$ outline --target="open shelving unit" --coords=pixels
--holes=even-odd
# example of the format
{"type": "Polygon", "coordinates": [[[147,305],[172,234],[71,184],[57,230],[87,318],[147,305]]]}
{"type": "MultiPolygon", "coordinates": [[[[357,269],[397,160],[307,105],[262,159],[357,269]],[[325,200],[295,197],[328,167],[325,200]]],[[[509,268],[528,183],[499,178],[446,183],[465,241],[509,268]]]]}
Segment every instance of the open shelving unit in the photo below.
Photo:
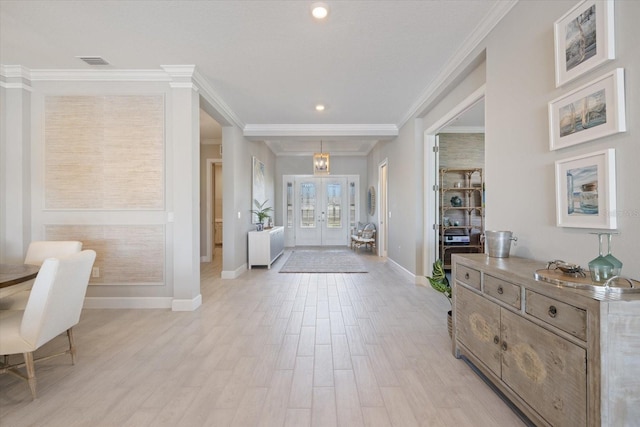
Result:
{"type": "Polygon", "coordinates": [[[445,269],[451,269],[451,253],[484,253],[484,243],[480,237],[484,232],[484,191],[483,170],[479,168],[458,169],[452,168],[441,168],[439,172],[439,184],[438,189],[440,197],[439,220],[439,257],[443,262],[445,269]],[[460,200],[460,205],[454,204],[452,199],[457,196],[460,200]]]}

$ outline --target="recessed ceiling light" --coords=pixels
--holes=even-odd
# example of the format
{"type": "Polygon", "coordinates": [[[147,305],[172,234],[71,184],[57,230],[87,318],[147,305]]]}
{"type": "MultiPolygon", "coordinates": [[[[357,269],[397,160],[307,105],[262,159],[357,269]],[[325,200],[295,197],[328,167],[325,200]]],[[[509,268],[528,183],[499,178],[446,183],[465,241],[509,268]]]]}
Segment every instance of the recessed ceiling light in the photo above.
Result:
{"type": "Polygon", "coordinates": [[[315,106],[316,111],[319,111],[320,112],[325,110],[325,106],[321,104],[319,104],[315,106]]]}
{"type": "Polygon", "coordinates": [[[326,3],[320,2],[314,2],[311,6],[311,12],[314,18],[319,19],[324,19],[328,15],[329,9],[328,5],[326,3]]]}

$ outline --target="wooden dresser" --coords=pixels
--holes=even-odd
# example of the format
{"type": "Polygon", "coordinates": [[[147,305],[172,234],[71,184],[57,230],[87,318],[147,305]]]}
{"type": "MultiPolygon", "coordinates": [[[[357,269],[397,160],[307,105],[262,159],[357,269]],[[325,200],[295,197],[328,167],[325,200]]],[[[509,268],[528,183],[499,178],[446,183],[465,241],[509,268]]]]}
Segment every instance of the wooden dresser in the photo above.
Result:
{"type": "Polygon", "coordinates": [[[557,286],[551,283],[534,280],[535,271],[545,268],[545,263],[521,258],[491,258],[484,254],[453,255],[453,352],[456,357],[464,357],[474,365],[532,421],[539,426],[640,426],[640,293],[615,294],[557,286]]]}

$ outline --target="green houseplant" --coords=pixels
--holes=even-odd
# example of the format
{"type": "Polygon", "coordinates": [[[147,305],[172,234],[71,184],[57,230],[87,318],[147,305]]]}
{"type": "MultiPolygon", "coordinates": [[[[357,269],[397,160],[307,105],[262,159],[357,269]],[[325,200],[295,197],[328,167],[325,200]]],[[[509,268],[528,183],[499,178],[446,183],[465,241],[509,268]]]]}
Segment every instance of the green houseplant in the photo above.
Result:
{"type": "MultiPolygon", "coordinates": [[[[451,305],[452,289],[445,272],[444,266],[440,258],[433,263],[432,276],[426,276],[433,289],[443,294],[448,300],[451,305]]],[[[448,330],[450,337],[452,336],[452,312],[450,309],[447,314],[448,330]]]]}
{"type": "Polygon", "coordinates": [[[265,207],[265,205],[268,201],[268,199],[261,203],[256,199],[254,199],[254,204],[256,208],[250,211],[257,216],[259,225],[258,227],[260,231],[264,225],[264,220],[270,216],[269,213],[273,210],[272,207],[265,207]]]}

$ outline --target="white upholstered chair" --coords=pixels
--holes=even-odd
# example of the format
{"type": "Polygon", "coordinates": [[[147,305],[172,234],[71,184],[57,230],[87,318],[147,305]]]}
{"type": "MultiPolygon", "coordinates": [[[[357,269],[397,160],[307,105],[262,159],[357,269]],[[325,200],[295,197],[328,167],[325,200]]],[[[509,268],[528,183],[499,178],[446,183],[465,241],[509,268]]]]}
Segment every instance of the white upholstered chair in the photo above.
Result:
{"type": "MultiPolygon", "coordinates": [[[[82,251],[82,242],[78,241],[34,241],[29,246],[25,257],[24,264],[41,266],[45,259],[53,257],[61,257],[82,251]]],[[[0,310],[23,310],[26,306],[30,291],[35,281],[31,280],[26,282],[8,287],[0,290],[0,310]]]]}
{"type": "Polygon", "coordinates": [[[34,400],[36,396],[36,385],[34,358],[34,352],[49,341],[66,331],[70,348],[64,352],[39,358],[35,360],[42,360],[65,354],[71,354],[72,363],[75,363],[75,351],[72,329],[79,321],[89,279],[96,254],[93,250],[86,250],[79,253],[59,258],[49,258],[44,261],[33,286],[25,310],[17,310],[5,313],[0,321],[0,355],[4,356],[4,363],[0,363],[0,373],[10,373],[27,380],[34,400]],[[9,364],[9,355],[23,354],[25,363],[9,364]],[[26,366],[26,375],[19,370],[22,366],[26,366]]]}
{"type": "Polygon", "coordinates": [[[375,224],[371,223],[367,223],[360,232],[351,236],[351,247],[357,250],[362,246],[365,246],[365,248],[370,248],[372,251],[376,244],[376,228],[375,224]]]}

